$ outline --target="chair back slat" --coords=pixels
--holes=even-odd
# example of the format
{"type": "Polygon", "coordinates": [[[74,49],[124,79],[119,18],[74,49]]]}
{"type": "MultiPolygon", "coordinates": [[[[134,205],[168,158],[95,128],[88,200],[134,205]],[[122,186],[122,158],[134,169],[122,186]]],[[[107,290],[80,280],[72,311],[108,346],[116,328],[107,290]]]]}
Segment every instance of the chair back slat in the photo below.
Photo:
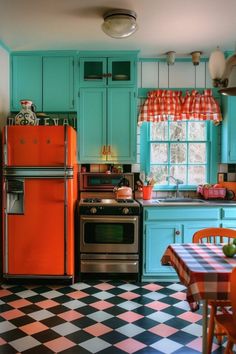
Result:
{"type": "Polygon", "coordinates": [[[236,238],[236,230],[227,228],[206,228],[198,231],[194,233],[192,240],[193,243],[226,243],[230,242],[230,239],[232,239],[236,238]]]}

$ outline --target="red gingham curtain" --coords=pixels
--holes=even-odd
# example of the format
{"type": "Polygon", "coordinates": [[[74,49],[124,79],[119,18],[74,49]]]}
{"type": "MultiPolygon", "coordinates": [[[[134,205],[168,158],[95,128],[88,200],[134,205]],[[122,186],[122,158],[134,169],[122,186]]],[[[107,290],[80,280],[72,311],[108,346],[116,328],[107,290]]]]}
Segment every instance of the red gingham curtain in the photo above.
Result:
{"type": "Polygon", "coordinates": [[[214,98],[210,89],[207,89],[200,93],[194,89],[191,93],[187,91],[185,97],[182,97],[182,91],[161,90],[149,91],[148,96],[140,110],[138,121],[139,125],[143,122],[156,122],[165,121],[169,119],[176,121],[179,120],[192,120],[196,119],[205,120],[211,120],[218,124],[222,119],[220,108],[218,102],[214,98]]]}

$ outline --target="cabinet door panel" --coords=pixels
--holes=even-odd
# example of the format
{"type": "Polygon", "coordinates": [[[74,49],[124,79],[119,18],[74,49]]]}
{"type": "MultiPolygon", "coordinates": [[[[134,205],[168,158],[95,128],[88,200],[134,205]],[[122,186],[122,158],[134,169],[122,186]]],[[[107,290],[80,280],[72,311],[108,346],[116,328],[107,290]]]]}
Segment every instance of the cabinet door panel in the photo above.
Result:
{"type": "Polygon", "coordinates": [[[24,99],[28,99],[33,101],[36,106],[37,111],[42,111],[42,56],[30,56],[24,55],[26,56],[12,56],[12,78],[11,82],[12,88],[12,94],[11,111],[18,111],[22,109],[21,105],[19,101],[24,99]]]}
{"type": "Polygon", "coordinates": [[[158,274],[165,273],[174,273],[173,268],[168,266],[161,266],[161,259],[165,251],[169,244],[177,242],[178,243],[182,242],[181,224],[165,223],[159,223],[155,224],[146,225],[145,248],[144,270],[146,275],[158,274]]]}
{"type": "Polygon", "coordinates": [[[121,86],[134,85],[135,79],[136,64],[136,60],[134,60],[129,57],[125,58],[126,57],[122,58],[108,58],[108,72],[112,74],[108,79],[108,84],[111,86],[121,86]]]}
{"type": "MultiPolygon", "coordinates": [[[[102,153],[103,146],[107,145],[106,144],[106,88],[86,88],[81,90],[80,94],[79,115],[79,135],[78,139],[79,143],[79,161],[84,162],[100,162],[103,156],[102,153]]],[[[105,154],[104,159],[105,161],[105,154]]]]}
{"type": "Polygon", "coordinates": [[[57,111],[61,112],[74,110],[74,88],[73,57],[44,57],[43,60],[43,111],[57,111]]]}
{"type": "Polygon", "coordinates": [[[214,221],[208,220],[210,221],[201,222],[197,222],[185,223],[184,226],[184,243],[192,243],[192,238],[194,233],[202,229],[213,227],[220,227],[220,222],[218,221],[214,221]]]}
{"type": "Polygon", "coordinates": [[[235,97],[231,97],[227,96],[228,97],[223,97],[223,112],[222,133],[221,156],[221,162],[224,163],[236,163],[236,149],[235,138],[236,122],[235,118],[236,112],[236,106],[235,97]]]}
{"type": "Polygon", "coordinates": [[[107,59],[105,58],[81,58],[80,61],[80,85],[84,87],[90,87],[105,86],[107,83],[107,79],[105,75],[103,74],[107,74],[107,59]]]}
{"type": "Polygon", "coordinates": [[[107,123],[108,135],[108,143],[111,147],[111,154],[108,158],[108,160],[116,162],[128,163],[135,162],[136,158],[136,124],[134,90],[133,88],[109,88],[108,91],[108,119],[107,123]]]}

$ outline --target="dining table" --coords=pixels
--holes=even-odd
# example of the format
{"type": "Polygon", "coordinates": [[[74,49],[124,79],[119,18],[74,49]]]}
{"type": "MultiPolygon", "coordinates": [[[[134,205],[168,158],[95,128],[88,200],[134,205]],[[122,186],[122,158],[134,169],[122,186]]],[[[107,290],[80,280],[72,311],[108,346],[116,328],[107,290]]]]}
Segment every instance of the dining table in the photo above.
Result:
{"type": "Polygon", "coordinates": [[[181,283],[186,286],[186,299],[189,304],[191,311],[197,311],[202,303],[203,307],[202,312],[202,353],[207,354],[207,336],[208,314],[208,302],[211,300],[229,300],[230,290],[230,276],[233,268],[236,267],[236,256],[230,258],[225,256],[222,250],[223,244],[203,243],[187,243],[185,244],[170,244],[165,251],[161,260],[162,265],[169,265],[173,266],[178,276],[181,283]]]}

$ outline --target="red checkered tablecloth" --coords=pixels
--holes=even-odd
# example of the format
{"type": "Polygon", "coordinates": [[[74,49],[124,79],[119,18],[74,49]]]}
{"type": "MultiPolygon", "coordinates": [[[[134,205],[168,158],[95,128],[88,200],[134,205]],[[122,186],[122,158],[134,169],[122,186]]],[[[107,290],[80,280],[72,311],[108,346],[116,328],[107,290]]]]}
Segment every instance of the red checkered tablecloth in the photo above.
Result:
{"type": "Polygon", "coordinates": [[[161,261],[163,265],[172,265],[176,271],[182,284],[186,286],[187,290],[187,300],[192,311],[198,310],[200,300],[224,300],[229,298],[230,286],[230,277],[233,267],[236,267],[236,257],[232,258],[225,257],[222,251],[222,245],[218,245],[209,243],[201,244],[190,243],[186,244],[173,244],[169,245],[164,254],[161,261]]]}

